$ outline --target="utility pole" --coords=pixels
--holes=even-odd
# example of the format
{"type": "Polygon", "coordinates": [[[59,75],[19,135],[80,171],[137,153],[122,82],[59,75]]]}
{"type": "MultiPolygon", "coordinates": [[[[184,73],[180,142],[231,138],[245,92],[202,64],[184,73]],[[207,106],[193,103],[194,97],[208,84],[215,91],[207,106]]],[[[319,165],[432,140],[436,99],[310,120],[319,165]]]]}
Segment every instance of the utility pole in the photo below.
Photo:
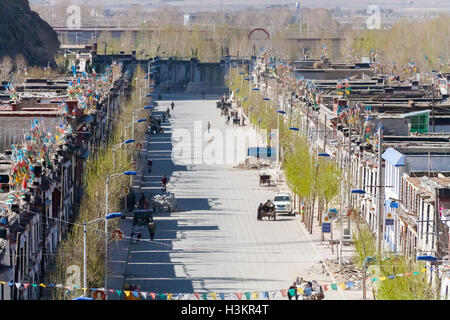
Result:
{"type": "Polygon", "coordinates": [[[382,201],[382,197],[384,189],[382,184],[383,184],[382,176],[383,172],[382,167],[382,144],[383,140],[382,128],[380,124],[378,131],[378,145],[379,143],[378,152],[378,158],[377,179],[377,183],[379,190],[377,194],[377,217],[378,221],[377,244],[377,255],[380,262],[381,260],[382,249],[383,227],[383,217],[382,217],[384,209],[382,201]]]}
{"type": "Polygon", "coordinates": [[[135,124],[134,126],[135,120],[135,111],[133,110],[132,125],[132,138],[134,141],[135,131],[135,124]]]}
{"type": "Polygon", "coordinates": [[[306,122],[306,129],[307,141],[309,141],[309,102],[307,102],[307,107],[306,122]]]}
{"type": "Polygon", "coordinates": [[[433,121],[432,132],[435,133],[435,105],[434,94],[434,90],[433,79],[431,84],[432,98],[432,109],[433,121]]]}
{"type": "Polygon", "coordinates": [[[350,217],[348,214],[351,209],[352,205],[351,204],[351,166],[352,168],[351,161],[351,138],[352,128],[351,124],[349,124],[349,128],[348,137],[349,138],[348,145],[348,160],[347,167],[348,165],[347,172],[347,185],[348,183],[347,196],[348,201],[347,208],[347,224],[348,232],[350,232],[350,217]]]}
{"type": "Polygon", "coordinates": [[[105,294],[106,292],[107,287],[108,267],[107,259],[108,255],[108,219],[106,218],[108,214],[109,210],[108,206],[109,190],[109,174],[107,174],[106,183],[105,202],[105,288],[105,294]]]}
{"type": "Polygon", "coordinates": [[[324,135],[323,150],[324,154],[326,152],[326,148],[327,132],[327,115],[325,112],[324,117],[324,135]]]}
{"type": "MultiPolygon", "coordinates": [[[[17,232],[16,237],[16,244],[14,268],[14,283],[20,282],[19,281],[19,264],[21,264],[21,259],[19,258],[20,248],[21,232],[17,232]]],[[[13,289],[13,300],[18,300],[18,294],[19,292],[15,285],[11,288],[13,289]]]]}
{"type": "Polygon", "coordinates": [[[84,295],[86,298],[87,294],[87,277],[86,254],[87,256],[86,249],[86,221],[85,219],[83,226],[83,268],[84,272],[83,273],[83,279],[84,295]]]}

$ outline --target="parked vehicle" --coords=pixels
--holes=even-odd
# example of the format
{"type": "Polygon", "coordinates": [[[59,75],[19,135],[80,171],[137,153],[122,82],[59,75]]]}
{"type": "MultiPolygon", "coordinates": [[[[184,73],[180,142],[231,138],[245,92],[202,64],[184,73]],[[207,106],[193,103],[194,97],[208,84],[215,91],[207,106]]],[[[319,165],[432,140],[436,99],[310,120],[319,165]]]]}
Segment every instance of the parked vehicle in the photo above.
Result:
{"type": "Polygon", "coordinates": [[[291,216],[293,214],[293,210],[291,202],[291,195],[287,192],[278,192],[274,197],[273,204],[274,202],[275,207],[275,211],[278,213],[287,213],[291,216]]]}

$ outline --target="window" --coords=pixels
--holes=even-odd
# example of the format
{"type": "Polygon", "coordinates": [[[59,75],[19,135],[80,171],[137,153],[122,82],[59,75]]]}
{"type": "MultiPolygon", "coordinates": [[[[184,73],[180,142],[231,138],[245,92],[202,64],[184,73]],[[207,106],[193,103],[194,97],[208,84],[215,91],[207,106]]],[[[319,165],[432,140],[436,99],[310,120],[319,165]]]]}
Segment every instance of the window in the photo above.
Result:
{"type": "Polygon", "coordinates": [[[429,124],[429,115],[427,112],[427,114],[415,116],[412,116],[410,122],[411,120],[411,125],[410,132],[416,132],[423,133],[428,132],[429,124]]]}

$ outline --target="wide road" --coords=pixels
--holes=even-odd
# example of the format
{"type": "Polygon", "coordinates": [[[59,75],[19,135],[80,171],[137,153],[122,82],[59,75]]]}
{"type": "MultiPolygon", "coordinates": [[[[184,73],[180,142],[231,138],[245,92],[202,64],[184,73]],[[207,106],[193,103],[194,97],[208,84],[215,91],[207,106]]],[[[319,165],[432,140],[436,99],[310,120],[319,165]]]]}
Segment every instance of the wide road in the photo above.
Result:
{"type": "MultiPolygon", "coordinates": [[[[235,292],[258,292],[269,291],[272,299],[282,299],[279,290],[288,288],[298,275],[308,279],[307,271],[321,268],[320,257],[301,226],[299,217],[279,215],[276,221],[256,221],[256,213],[259,203],[273,197],[277,187],[260,187],[258,171],[233,168],[233,164],[227,162],[225,153],[223,164],[211,164],[211,153],[207,148],[221,139],[218,135],[208,142],[215,130],[219,130],[225,137],[225,131],[232,129],[233,125],[226,125],[213,100],[192,100],[176,100],[171,119],[164,123],[165,133],[151,136],[148,157],[153,160],[152,172],[145,174],[141,191],[154,194],[161,192],[161,177],[166,174],[169,180],[168,191],[175,194],[178,207],[176,212],[155,214],[156,234],[153,242],[145,241],[130,245],[125,284],[138,285],[142,291],[160,293],[225,293],[229,299],[236,299],[235,292]],[[202,159],[198,157],[188,163],[182,163],[174,155],[184,148],[187,156],[190,145],[192,159],[203,150],[206,156],[202,159]],[[193,133],[201,124],[203,136],[193,133]],[[211,122],[211,134],[207,133],[207,121],[211,122]]],[[[160,101],[153,114],[158,115],[169,106],[171,100],[160,101]]],[[[144,229],[143,239],[149,239],[149,233],[144,229]]],[[[340,299],[336,291],[330,297],[340,299]]]]}

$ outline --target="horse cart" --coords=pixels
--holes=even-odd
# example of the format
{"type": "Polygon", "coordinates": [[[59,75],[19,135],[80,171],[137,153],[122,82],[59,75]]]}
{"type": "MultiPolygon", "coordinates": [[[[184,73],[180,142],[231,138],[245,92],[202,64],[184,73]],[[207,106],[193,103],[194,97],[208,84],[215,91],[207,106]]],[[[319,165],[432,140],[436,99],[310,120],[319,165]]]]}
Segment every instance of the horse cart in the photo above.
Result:
{"type": "Polygon", "coordinates": [[[264,206],[262,208],[260,214],[260,219],[261,221],[263,217],[267,217],[269,221],[270,220],[276,220],[276,217],[275,206],[271,205],[270,207],[264,206]]]}
{"type": "Polygon", "coordinates": [[[231,108],[232,104],[230,100],[230,102],[221,101],[217,101],[216,104],[216,108],[224,109],[225,108],[231,108]]]}
{"type": "Polygon", "coordinates": [[[271,175],[270,175],[263,173],[261,174],[260,175],[260,179],[259,184],[260,186],[264,184],[268,184],[269,187],[270,185],[271,175]]]}

